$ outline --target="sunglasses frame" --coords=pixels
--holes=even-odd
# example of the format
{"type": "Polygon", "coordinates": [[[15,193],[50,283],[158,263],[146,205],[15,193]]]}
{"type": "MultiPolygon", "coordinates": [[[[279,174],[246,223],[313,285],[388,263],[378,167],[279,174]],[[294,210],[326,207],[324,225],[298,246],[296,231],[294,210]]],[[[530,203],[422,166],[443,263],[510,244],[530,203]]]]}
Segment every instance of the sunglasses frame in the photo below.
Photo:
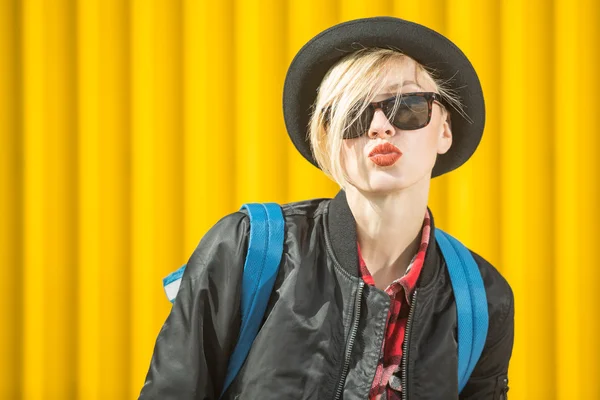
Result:
{"type": "MultiPolygon", "coordinates": [[[[410,92],[396,95],[378,102],[373,102],[368,105],[359,119],[363,118],[363,114],[367,113],[367,117],[368,121],[366,123],[370,125],[377,109],[381,109],[392,125],[398,129],[408,131],[421,129],[427,126],[431,120],[433,108],[433,103],[437,102],[440,106],[445,108],[442,97],[438,93],[432,92],[410,92]],[[396,126],[393,121],[395,114],[394,116],[388,115],[388,106],[391,102],[393,105],[398,97],[410,97],[423,97],[427,100],[428,110],[427,120],[419,126],[408,129],[396,126]]],[[[368,131],[357,127],[361,124],[359,120],[356,120],[346,131],[344,135],[344,139],[349,139],[358,138],[366,134],[368,131]]],[[[322,111],[325,113],[324,118],[325,124],[328,125],[330,108],[329,106],[322,111]]]]}

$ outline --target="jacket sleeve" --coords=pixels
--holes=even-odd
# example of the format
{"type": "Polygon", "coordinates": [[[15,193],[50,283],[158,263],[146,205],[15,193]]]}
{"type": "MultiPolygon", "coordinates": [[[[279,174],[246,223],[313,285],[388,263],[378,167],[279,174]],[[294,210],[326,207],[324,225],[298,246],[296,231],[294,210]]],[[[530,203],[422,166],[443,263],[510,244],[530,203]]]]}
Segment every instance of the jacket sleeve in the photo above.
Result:
{"type": "Polygon", "coordinates": [[[459,397],[460,400],[503,400],[507,399],[508,383],[508,369],[513,347],[514,337],[514,296],[510,287],[504,278],[490,265],[486,279],[499,280],[493,286],[494,293],[488,293],[488,296],[501,299],[501,303],[493,308],[494,311],[490,314],[490,320],[487,340],[480,358],[474,369],[470,378],[459,397]]]}
{"type": "Polygon", "coordinates": [[[188,261],[177,296],[170,312],[158,335],[150,365],[139,399],[144,400],[197,399],[218,399],[225,377],[228,359],[237,341],[240,325],[239,304],[242,272],[248,244],[249,220],[245,213],[237,212],[223,218],[206,233],[188,261]]]}

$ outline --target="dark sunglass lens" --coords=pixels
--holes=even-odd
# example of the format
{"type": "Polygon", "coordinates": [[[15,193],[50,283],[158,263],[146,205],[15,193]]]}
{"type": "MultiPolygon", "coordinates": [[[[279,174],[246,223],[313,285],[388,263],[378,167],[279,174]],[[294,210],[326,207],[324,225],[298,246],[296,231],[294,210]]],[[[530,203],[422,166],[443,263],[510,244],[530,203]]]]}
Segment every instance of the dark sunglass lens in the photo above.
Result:
{"type": "Polygon", "coordinates": [[[428,102],[425,97],[417,95],[411,95],[402,97],[397,109],[391,122],[398,128],[402,130],[415,130],[426,126],[429,118],[429,111],[428,102]]]}
{"type": "Polygon", "coordinates": [[[353,121],[349,127],[345,130],[344,135],[344,139],[349,139],[358,138],[366,134],[369,128],[373,115],[371,107],[367,107],[356,119],[356,114],[351,114],[348,119],[348,122],[353,121]]]}

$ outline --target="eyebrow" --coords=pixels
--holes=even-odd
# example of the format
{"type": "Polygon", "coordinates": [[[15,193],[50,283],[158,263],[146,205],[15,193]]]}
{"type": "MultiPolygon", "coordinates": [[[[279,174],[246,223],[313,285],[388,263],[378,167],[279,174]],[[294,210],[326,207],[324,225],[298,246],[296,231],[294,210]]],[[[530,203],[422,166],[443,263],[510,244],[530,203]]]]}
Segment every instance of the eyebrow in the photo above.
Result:
{"type": "MultiPolygon", "coordinates": [[[[391,93],[391,92],[399,89],[400,88],[401,88],[399,84],[397,83],[395,84],[393,84],[387,87],[385,90],[386,93],[391,93]]],[[[402,87],[407,86],[412,84],[415,85],[421,89],[423,89],[417,82],[410,80],[406,80],[405,82],[404,80],[402,87]]]]}

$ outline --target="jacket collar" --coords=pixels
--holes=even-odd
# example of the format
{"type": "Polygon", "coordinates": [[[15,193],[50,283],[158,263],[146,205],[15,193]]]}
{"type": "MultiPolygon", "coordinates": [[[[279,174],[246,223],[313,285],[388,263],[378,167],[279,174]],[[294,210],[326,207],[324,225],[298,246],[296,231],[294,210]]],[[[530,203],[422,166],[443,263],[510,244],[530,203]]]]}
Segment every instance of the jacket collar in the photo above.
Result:
{"type": "MultiPolygon", "coordinates": [[[[327,232],[330,239],[332,250],[337,261],[346,272],[352,276],[359,277],[359,265],[357,247],[356,221],[348,205],[345,192],[341,189],[336,196],[329,202],[328,211],[327,232]]],[[[431,219],[431,230],[429,243],[425,257],[423,268],[420,275],[417,287],[427,286],[431,282],[440,266],[441,262],[441,258],[435,238],[435,227],[433,214],[429,208],[431,219]]]]}

